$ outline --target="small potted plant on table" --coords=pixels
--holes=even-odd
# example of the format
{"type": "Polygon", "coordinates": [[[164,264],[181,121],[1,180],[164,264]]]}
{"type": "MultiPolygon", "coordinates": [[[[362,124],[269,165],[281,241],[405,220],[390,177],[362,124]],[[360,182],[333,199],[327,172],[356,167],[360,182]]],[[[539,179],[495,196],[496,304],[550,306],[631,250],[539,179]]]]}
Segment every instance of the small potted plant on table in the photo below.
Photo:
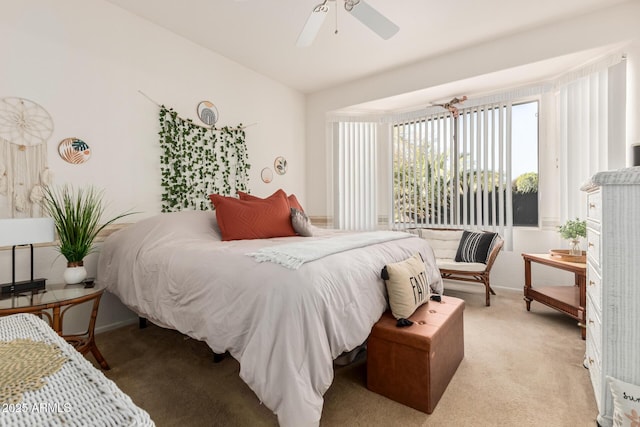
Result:
{"type": "Polygon", "coordinates": [[[569,255],[576,256],[581,256],[582,254],[579,237],[586,238],[586,221],[577,218],[574,220],[569,220],[563,225],[558,228],[561,235],[564,239],[570,240],[570,246],[569,255]]]}
{"type": "Polygon", "coordinates": [[[95,250],[94,241],[100,231],[117,220],[134,212],[129,212],[121,214],[101,224],[100,220],[104,212],[103,192],[92,187],[85,189],[75,189],[71,186],[66,185],[56,189],[49,187],[44,187],[43,210],[53,218],[59,242],[58,250],[67,259],[67,268],[63,275],[66,284],[80,283],[86,278],[87,274],[84,264],[84,258],[95,250]]]}

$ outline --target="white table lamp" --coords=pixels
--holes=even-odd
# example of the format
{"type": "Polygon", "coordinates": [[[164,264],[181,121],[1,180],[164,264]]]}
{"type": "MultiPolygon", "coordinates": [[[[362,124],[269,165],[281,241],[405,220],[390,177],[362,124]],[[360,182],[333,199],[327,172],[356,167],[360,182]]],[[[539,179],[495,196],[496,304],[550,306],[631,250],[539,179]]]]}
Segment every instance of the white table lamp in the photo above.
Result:
{"type": "Polygon", "coordinates": [[[0,246],[12,246],[12,282],[7,284],[0,285],[0,294],[10,294],[32,290],[44,289],[46,281],[46,279],[34,279],[33,274],[33,244],[53,242],[55,238],[54,231],[54,224],[52,218],[20,218],[18,219],[0,219],[0,246]],[[31,254],[31,269],[30,280],[18,282],[15,279],[15,250],[17,246],[30,246],[31,254]]]}

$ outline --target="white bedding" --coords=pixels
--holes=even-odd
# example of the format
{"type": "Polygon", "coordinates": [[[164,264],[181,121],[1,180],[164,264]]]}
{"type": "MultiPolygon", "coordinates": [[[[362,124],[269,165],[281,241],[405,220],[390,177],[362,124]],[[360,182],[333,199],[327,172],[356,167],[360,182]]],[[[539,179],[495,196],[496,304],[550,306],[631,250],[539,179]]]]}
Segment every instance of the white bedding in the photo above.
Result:
{"type": "Polygon", "coordinates": [[[319,425],[324,394],[333,380],[333,359],[363,343],[376,322],[387,307],[384,283],[379,277],[385,263],[401,261],[419,251],[427,263],[431,286],[441,292],[442,284],[433,253],[427,242],[417,237],[404,238],[338,253],[307,263],[295,271],[269,261],[260,263],[246,254],[268,246],[310,239],[327,239],[339,232],[323,231],[312,237],[293,237],[221,242],[213,212],[187,211],[161,215],[141,221],[110,236],[104,243],[99,260],[97,281],[137,313],[159,325],[175,329],[193,338],[204,341],[217,353],[228,351],[240,364],[240,375],[263,403],[277,414],[281,426],[319,425]]]}
{"type": "Polygon", "coordinates": [[[262,248],[255,252],[247,253],[259,262],[274,262],[291,269],[297,269],[305,263],[319,259],[336,253],[367,246],[388,241],[410,237],[411,235],[407,233],[390,231],[376,231],[356,234],[350,233],[343,233],[334,237],[325,239],[299,239],[292,243],[280,244],[270,246],[262,248]]]}

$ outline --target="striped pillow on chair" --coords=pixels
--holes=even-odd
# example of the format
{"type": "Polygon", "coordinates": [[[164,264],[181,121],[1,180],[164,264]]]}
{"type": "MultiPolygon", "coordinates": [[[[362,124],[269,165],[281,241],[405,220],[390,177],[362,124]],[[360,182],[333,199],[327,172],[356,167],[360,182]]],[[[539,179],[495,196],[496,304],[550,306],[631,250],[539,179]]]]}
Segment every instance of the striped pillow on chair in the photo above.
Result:
{"type": "Polygon", "coordinates": [[[485,232],[474,232],[464,231],[459,244],[455,259],[456,262],[466,262],[487,263],[489,255],[498,235],[497,233],[485,232]]]}

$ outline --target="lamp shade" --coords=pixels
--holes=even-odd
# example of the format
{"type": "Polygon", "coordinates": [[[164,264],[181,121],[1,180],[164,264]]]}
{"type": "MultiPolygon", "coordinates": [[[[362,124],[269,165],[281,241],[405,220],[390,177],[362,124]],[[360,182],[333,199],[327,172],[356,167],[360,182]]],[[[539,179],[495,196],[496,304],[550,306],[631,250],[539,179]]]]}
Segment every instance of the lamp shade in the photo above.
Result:
{"type": "Polygon", "coordinates": [[[9,246],[53,242],[55,237],[54,232],[54,223],[52,218],[19,218],[17,219],[0,219],[0,246],[9,246]]]}

